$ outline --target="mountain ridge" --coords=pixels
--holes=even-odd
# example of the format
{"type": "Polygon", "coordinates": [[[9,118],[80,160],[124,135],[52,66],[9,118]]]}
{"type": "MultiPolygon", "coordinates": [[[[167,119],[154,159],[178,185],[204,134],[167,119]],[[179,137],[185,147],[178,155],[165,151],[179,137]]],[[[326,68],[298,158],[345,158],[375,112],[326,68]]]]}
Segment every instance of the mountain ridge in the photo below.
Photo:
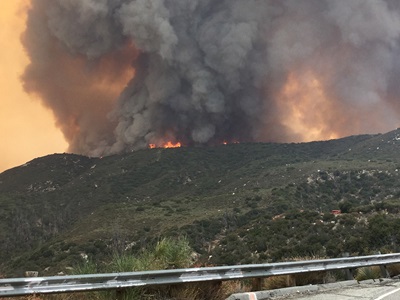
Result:
{"type": "Polygon", "coordinates": [[[74,154],[55,154],[35,159],[23,165],[0,173],[0,238],[4,241],[0,247],[0,258],[9,262],[0,266],[0,273],[18,272],[29,267],[43,269],[50,265],[54,268],[73,264],[80,260],[80,253],[90,253],[101,261],[111,251],[124,249],[133,243],[132,252],[164,235],[190,235],[197,252],[205,254],[210,247],[219,247],[215,241],[229,236],[228,231],[242,230],[252,222],[262,222],[257,217],[271,217],[296,209],[325,212],[335,209],[347,201],[353,206],[370,204],[374,201],[386,201],[385,197],[397,195],[397,171],[400,167],[400,129],[385,134],[352,136],[336,140],[306,143],[279,144],[275,143],[234,144],[211,147],[202,147],[167,149],[151,149],[101,158],[91,158],[74,154]],[[387,180],[387,190],[373,194],[372,187],[382,188],[387,180]],[[363,184],[369,184],[371,188],[353,189],[359,180],[363,184]],[[363,170],[373,175],[362,178],[363,170]],[[367,197],[366,190],[372,194],[367,197]]]}

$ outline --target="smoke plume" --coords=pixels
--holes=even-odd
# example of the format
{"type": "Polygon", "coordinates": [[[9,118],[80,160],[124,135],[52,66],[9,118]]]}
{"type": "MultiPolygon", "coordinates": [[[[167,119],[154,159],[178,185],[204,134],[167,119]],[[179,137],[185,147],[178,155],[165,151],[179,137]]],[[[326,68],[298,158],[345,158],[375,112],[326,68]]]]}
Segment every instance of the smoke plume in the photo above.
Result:
{"type": "Polygon", "coordinates": [[[309,138],[328,138],[364,132],[378,132],[397,127],[400,110],[398,79],[400,75],[400,3],[396,0],[104,0],[31,0],[27,28],[22,40],[31,62],[23,76],[25,89],[40,96],[45,105],[53,111],[59,125],[70,144],[70,151],[91,155],[111,154],[146,147],[150,144],[161,145],[167,141],[180,142],[184,145],[211,144],[236,141],[300,141],[309,138]]]}

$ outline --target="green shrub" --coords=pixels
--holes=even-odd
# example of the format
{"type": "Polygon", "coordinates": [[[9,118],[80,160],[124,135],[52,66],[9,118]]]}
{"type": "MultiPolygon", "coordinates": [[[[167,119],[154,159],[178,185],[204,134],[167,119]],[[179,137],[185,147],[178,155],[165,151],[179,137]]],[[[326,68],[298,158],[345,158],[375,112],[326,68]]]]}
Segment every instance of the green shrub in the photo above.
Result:
{"type": "Polygon", "coordinates": [[[135,270],[136,262],[137,259],[134,256],[126,254],[121,255],[117,254],[114,254],[111,262],[109,266],[108,267],[108,271],[111,272],[132,272],[135,270]]]}
{"type": "Polygon", "coordinates": [[[84,274],[93,274],[98,273],[99,269],[97,264],[91,260],[89,260],[75,266],[72,271],[75,274],[81,275],[84,274]]]}
{"type": "Polygon", "coordinates": [[[164,265],[164,268],[186,268],[190,266],[192,262],[191,253],[192,255],[192,250],[186,238],[181,238],[176,240],[165,238],[160,241],[157,244],[154,251],[154,259],[160,261],[160,264],[164,265]]]}

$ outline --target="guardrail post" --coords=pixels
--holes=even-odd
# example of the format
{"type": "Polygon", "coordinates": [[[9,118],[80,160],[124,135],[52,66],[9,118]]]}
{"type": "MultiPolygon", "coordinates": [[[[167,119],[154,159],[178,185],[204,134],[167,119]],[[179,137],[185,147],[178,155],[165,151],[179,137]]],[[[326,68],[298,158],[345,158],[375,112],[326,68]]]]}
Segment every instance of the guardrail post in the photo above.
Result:
{"type": "MultiPolygon", "coordinates": [[[[346,280],[353,280],[354,278],[353,274],[353,270],[351,269],[344,269],[345,276],[346,280]]],[[[343,253],[342,252],[342,257],[349,257],[349,253],[347,252],[343,253]]]]}
{"type": "Polygon", "coordinates": [[[390,278],[390,275],[386,267],[386,265],[381,265],[380,267],[382,278],[390,278]]]}
{"type": "Polygon", "coordinates": [[[262,289],[262,283],[264,278],[254,278],[252,281],[252,291],[261,291],[262,289]]]}
{"type": "MultiPolygon", "coordinates": [[[[390,278],[390,275],[386,267],[386,265],[381,265],[379,266],[380,268],[382,278],[390,278]]],[[[381,255],[381,252],[379,251],[374,254],[378,255],[381,255]]]]}
{"type": "Polygon", "coordinates": [[[124,289],[117,289],[116,292],[116,300],[124,300],[125,298],[126,290],[124,289]]]}

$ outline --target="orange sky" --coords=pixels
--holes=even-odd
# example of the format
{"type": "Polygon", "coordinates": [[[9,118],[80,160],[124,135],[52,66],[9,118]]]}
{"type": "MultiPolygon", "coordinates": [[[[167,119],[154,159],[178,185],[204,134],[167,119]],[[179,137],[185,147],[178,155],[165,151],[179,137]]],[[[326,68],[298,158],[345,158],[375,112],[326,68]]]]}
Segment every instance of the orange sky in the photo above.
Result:
{"type": "Polygon", "coordinates": [[[55,126],[54,119],[50,111],[44,108],[39,101],[34,99],[23,91],[19,77],[23,72],[24,68],[28,62],[19,39],[25,25],[24,20],[25,16],[20,7],[28,0],[7,0],[1,2],[0,7],[0,139],[1,143],[0,150],[0,172],[12,167],[22,164],[34,158],[52,153],[66,151],[67,145],[61,133],[55,126]]]}

